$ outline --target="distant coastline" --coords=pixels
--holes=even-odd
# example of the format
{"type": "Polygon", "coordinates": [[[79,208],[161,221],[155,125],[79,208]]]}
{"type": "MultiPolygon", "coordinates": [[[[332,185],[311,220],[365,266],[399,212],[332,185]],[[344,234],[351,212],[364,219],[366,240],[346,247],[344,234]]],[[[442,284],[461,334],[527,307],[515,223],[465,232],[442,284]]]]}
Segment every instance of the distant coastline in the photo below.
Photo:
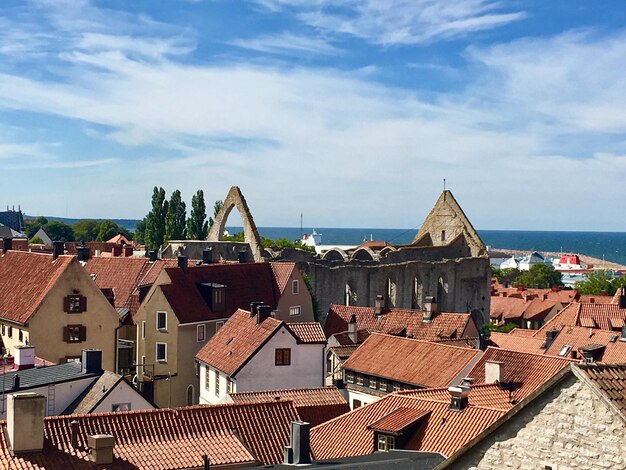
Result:
{"type": "MultiPolygon", "coordinates": [[[[586,255],[582,253],[574,253],[579,256],[582,262],[596,269],[601,268],[605,268],[611,270],[617,270],[624,271],[626,270],[626,266],[609,261],[600,259],[586,255]]],[[[499,248],[493,247],[489,249],[491,253],[503,254],[509,256],[515,256],[528,254],[530,250],[518,250],[499,248]]],[[[557,258],[561,256],[562,252],[552,252],[536,250],[546,257],[557,258]]]]}

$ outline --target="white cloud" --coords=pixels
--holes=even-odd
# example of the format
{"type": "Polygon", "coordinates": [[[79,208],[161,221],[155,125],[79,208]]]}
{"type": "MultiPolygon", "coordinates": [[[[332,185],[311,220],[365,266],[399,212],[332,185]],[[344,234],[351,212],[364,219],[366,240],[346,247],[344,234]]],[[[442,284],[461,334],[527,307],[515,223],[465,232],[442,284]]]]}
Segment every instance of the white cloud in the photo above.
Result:
{"type": "Polygon", "coordinates": [[[334,55],[341,52],[339,49],[333,46],[323,39],[292,34],[286,32],[278,35],[270,35],[262,36],[250,39],[238,39],[230,42],[231,44],[239,47],[256,51],[274,54],[297,55],[305,53],[311,54],[334,55]]]}

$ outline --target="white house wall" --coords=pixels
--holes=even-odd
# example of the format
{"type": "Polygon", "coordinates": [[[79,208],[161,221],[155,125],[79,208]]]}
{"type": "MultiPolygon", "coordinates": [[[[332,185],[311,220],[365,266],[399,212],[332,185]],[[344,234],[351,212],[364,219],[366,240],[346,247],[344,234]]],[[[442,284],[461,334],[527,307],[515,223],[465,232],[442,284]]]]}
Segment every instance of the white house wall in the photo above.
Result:
{"type": "Polygon", "coordinates": [[[154,406],[146,400],[134,389],[124,381],[121,381],[92,412],[94,413],[107,412],[111,412],[114,404],[130,403],[130,410],[139,410],[154,409],[154,406]]]}

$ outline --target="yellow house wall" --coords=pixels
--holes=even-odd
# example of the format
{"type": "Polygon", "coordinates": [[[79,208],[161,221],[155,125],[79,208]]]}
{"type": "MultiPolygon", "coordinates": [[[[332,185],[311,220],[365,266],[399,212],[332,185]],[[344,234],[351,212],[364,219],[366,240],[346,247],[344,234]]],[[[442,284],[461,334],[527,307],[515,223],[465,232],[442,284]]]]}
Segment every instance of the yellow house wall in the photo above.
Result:
{"type": "Polygon", "coordinates": [[[102,365],[105,370],[114,371],[115,343],[115,331],[119,324],[119,316],[95,284],[80,265],[75,260],[50,290],[37,311],[31,318],[28,324],[28,335],[29,343],[35,347],[35,352],[37,356],[56,363],[65,362],[67,357],[81,357],[81,349],[94,348],[102,349],[102,365]],[[74,293],[79,293],[87,298],[87,312],[70,314],[63,311],[64,298],[74,293]],[[86,327],[86,342],[68,343],[63,341],[63,328],[69,325],[81,325],[86,327]]]}

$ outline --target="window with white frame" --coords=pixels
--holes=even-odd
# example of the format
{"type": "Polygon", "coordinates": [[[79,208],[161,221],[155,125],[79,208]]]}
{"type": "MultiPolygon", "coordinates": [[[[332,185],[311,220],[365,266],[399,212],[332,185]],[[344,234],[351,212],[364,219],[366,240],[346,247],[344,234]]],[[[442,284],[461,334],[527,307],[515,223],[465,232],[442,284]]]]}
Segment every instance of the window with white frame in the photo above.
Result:
{"type": "Polygon", "coordinates": [[[206,339],[206,325],[204,324],[199,324],[201,325],[197,325],[197,342],[204,342],[206,339]]]}
{"type": "Polygon", "coordinates": [[[167,330],[167,312],[163,311],[157,311],[156,314],[156,326],[157,330],[163,330],[161,331],[167,330]]]}
{"type": "Polygon", "coordinates": [[[205,367],[205,388],[207,391],[210,390],[210,385],[211,379],[210,381],[211,374],[211,370],[207,367],[205,367]]]}
{"type": "Polygon", "coordinates": [[[227,379],[227,384],[226,382],[227,389],[227,393],[230,394],[233,392],[233,382],[229,379],[227,379]]]}
{"type": "Polygon", "coordinates": [[[377,451],[382,451],[384,452],[392,450],[395,448],[395,438],[392,436],[381,434],[379,434],[377,439],[378,447],[377,451]]]}
{"type": "Polygon", "coordinates": [[[215,396],[219,397],[220,393],[220,375],[218,371],[216,369],[215,374],[215,396]]]}
{"type": "Polygon", "coordinates": [[[299,316],[301,313],[301,306],[294,306],[290,307],[290,313],[289,311],[290,316],[299,316]]]}
{"type": "Polygon", "coordinates": [[[141,339],[145,340],[146,336],[146,321],[142,321],[141,324],[141,339]]]}
{"type": "Polygon", "coordinates": [[[167,360],[167,344],[165,343],[161,343],[157,342],[156,345],[156,360],[159,362],[166,362],[167,360]]]}
{"type": "Polygon", "coordinates": [[[299,294],[300,289],[299,288],[299,280],[292,280],[292,294],[299,294]]]}

